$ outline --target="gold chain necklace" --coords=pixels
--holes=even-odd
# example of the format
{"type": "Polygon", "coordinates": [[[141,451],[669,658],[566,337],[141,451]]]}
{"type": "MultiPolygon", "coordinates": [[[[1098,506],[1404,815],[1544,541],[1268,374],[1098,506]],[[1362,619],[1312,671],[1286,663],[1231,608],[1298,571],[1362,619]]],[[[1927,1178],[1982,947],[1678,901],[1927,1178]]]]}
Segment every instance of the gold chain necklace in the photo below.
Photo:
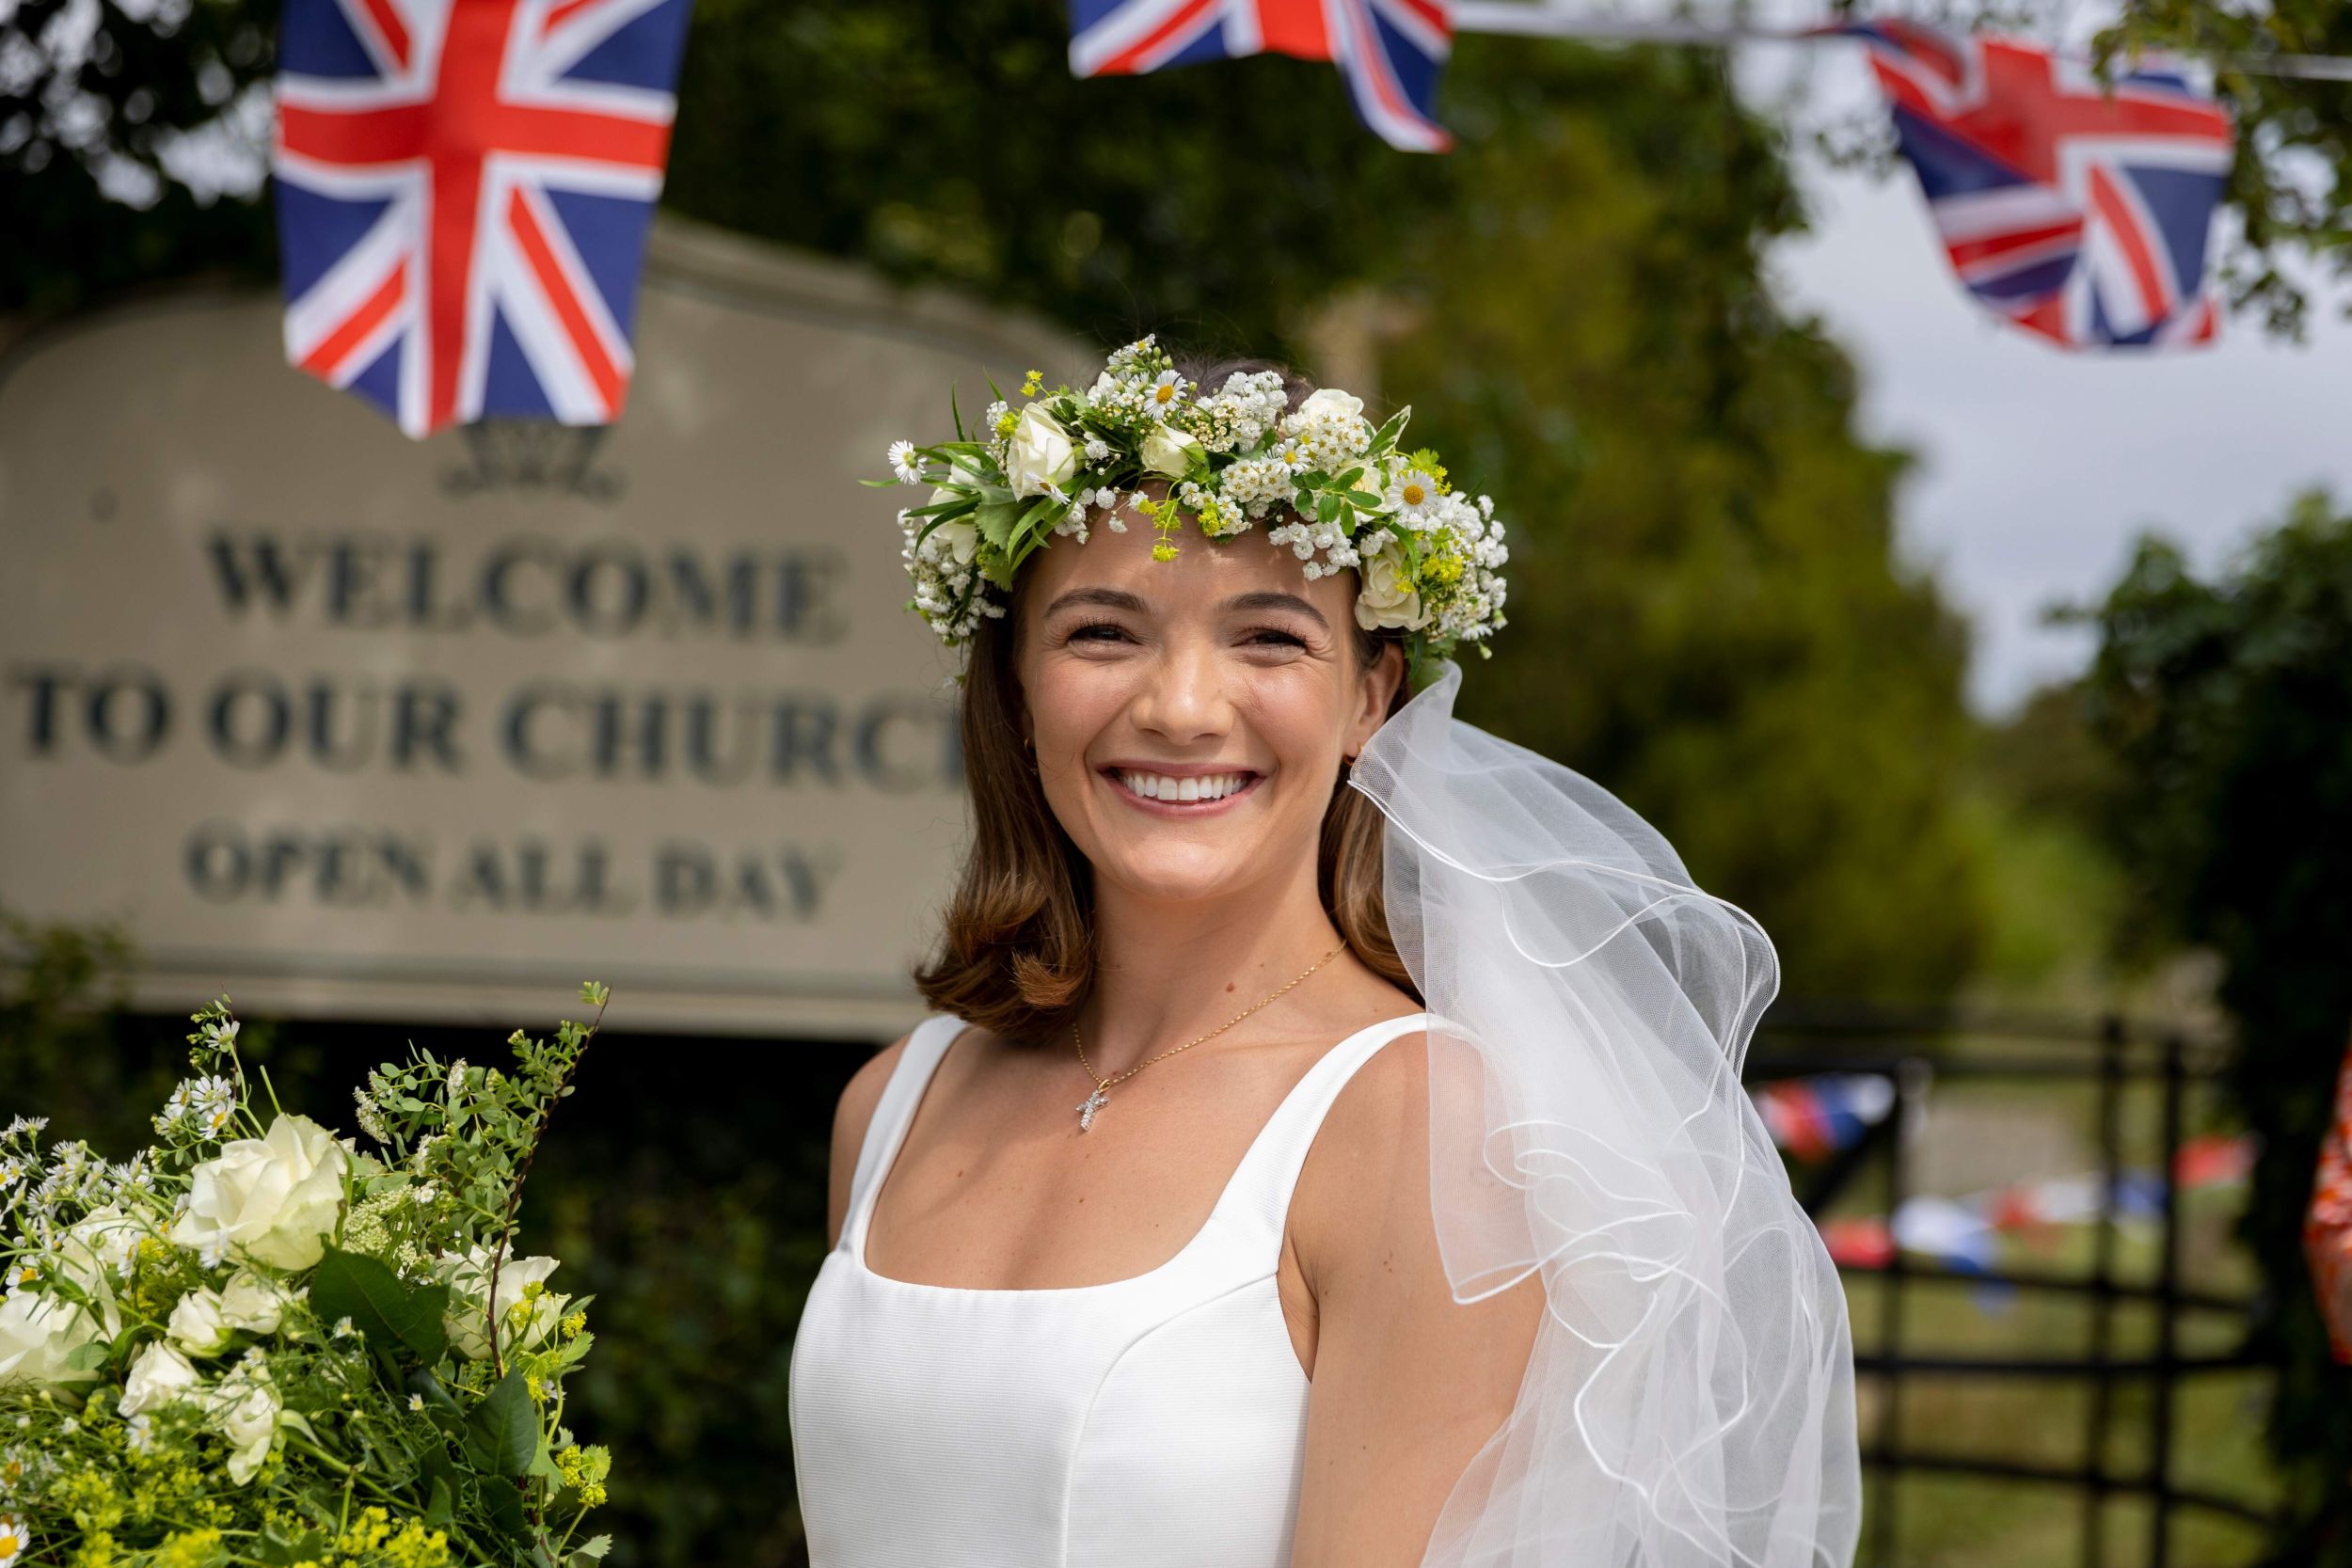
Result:
{"type": "Polygon", "coordinates": [[[1082,1132],[1089,1132],[1096,1113],[1107,1103],[1106,1089],[1155,1062],[1195,1046],[1225,1031],[1299,984],[1345,948],[1344,941],[1291,981],[1213,1031],[1144,1061],[1112,1078],[1097,1076],[1087,1060],[1074,1016],[1073,1022],[1073,1037],[1083,1069],[1096,1085],[1088,1100],[1076,1106],[1082,1132]]]}

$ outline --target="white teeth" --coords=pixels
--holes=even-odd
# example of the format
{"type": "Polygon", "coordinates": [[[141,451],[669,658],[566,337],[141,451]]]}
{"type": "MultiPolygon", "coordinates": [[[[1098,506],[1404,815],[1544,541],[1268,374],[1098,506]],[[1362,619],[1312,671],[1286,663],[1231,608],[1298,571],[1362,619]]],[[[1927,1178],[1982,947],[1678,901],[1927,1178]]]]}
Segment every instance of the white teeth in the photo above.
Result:
{"type": "Polygon", "coordinates": [[[1125,786],[1138,796],[1170,801],[1196,801],[1219,800],[1239,790],[1247,782],[1248,775],[1237,773],[1177,778],[1136,771],[1125,771],[1119,775],[1125,786]]]}

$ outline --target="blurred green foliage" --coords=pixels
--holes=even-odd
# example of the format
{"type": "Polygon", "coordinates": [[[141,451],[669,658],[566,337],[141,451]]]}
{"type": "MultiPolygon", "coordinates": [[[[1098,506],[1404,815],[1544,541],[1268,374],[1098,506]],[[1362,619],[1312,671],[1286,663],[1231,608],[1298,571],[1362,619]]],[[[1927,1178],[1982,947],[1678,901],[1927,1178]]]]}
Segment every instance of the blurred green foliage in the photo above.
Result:
{"type": "Polygon", "coordinates": [[[2102,646],[2083,689],[2091,724],[2121,764],[2108,825],[2136,886],[2139,942],[2210,944],[2226,966],[2219,994],[2242,1038],[2230,1086],[2238,1111],[2263,1142],[2243,1231],[2267,1289],[2253,1350],[2280,1372],[2268,1432],[2292,1513],[2277,1561],[2320,1568],[2352,1565],[2352,1370],[2332,1363],[2308,1276],[2299,1235],[2339,1063],[2352,1031],[2352,517],[2310,493],[2221,575],[2201,580],[2171,544],[2144,540],[2124,578],[2092,611],[2102,646]]]}

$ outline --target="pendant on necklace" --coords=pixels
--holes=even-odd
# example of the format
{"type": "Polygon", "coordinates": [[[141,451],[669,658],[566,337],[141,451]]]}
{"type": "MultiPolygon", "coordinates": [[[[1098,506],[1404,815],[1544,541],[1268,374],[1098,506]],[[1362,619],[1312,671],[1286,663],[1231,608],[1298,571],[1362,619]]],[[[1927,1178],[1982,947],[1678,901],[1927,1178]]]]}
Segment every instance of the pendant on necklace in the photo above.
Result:
{"type": "Polygon", "coordinates": [[[1081,1131],[1089,1132],[1097,1111],[1107,1104],[1107,1098],[1099,1085],[1086,1101],[1075,1107],[1079,1115],[1081,1131]]]}

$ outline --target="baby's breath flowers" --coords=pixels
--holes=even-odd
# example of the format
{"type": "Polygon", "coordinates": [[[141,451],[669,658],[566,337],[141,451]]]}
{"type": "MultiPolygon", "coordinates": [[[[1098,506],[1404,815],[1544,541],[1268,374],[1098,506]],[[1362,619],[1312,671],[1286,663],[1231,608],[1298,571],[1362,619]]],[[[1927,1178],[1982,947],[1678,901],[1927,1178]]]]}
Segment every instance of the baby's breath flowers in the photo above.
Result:
{"type": "MultiPolygon", "coordinates": [[[[516,1031],[507,1071],[425,1055],[372,1072],[356,1103],[373,1151],[278,1105],[265,1075],[248,1084],[225,998],[193,1018],[189,1075],[153,1118],[157,1143],[117,1164],[75,1141],[41,1148],[42,1122],[17,1117],[0,1135],[0,1567],[119,1568],[593,1568],[608,1539],[572,1540],[604,1493],[605,1450],[580,1448],[563,1422],[566,1380],[592,1346],[582,1298],[549,1290],[554,1258],[514,1258],[519,1189],[596,1027],[564,1022],[548,1041],[516,1031]]],[[[592,983],[581,993],[600,1017],[608,993],[592,983]]]]}
{"type": "Polygon", "coordinates": [[[1401,628],[1417,679],[1465,641],[1486,655],[1486,640],[1504,624],[1506,549],[1490,498],[1459,495],[1435,451],[1400,450],[1409,408],[1375,428],[1357,396],[1327,387],[1290,409],[1281,376],[1272,372],[1239,372],[1206,391],[1185,377],[1149,335],[1113,353],[1087,389],[1044,388],[1041,372],[1030,371],[1019,388],[1019,405],[999,396],[968,432],[958,415],[955,439],[926,447],[900,439],[887,452],[894,483],[931,487],[928,502],[898,512],[914,609],[950,646],[967,641],[984,620],[1004,615],[1015,574],[1030,554],[1061,535],[1087,542],[1091,510],[1111,530],[1123,532],[1122,503],[1153,528],[1152,558],[1174,560],[1182,521],[1189,516],[1203,538],[1221,541],[1265,524],[1267,540],[1293,552],[1309,579],[1353,568],[1360,577],[1355,617],[1365,629],[1401,628]]]}

